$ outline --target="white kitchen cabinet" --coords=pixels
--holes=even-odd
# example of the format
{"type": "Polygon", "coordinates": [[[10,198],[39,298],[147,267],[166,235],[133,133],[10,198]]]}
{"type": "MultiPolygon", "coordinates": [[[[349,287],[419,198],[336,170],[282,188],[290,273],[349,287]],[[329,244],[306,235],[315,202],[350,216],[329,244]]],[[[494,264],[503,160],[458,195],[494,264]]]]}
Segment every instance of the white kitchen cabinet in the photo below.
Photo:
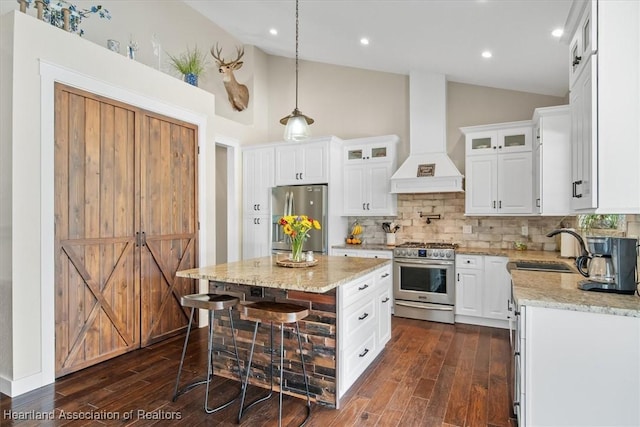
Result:
{"type": "Polygon", "coordinates": [[[584,61],[585,67],[570,90],[571,120],[571,188],[570,205],[573,213],[584,209],[595,209],[598,204],[598,189],[597,182],[598,174],[597,151],[597,120],[592,119],[594,106],[597,102],[597,86],[593,84],[593,78],[596,72],[597,56],[593,55],[584,61]]]}
{"type": "Polygon", "coordinates": [[[501,153],[467,157],[466,170],[465,215],[515,215],[522,214],[526,215],[532,213],[532,152],[517,152],[515,153],[501,153]]]}
{"type": "Polygon", "coordinates": [[[397,214],[397,195],[390,193],[390,178],[395,171],[397,165],[396,154],[396,146],[399,138],[393,134],[388,136],[354,139],[345,141],[343,151],[344,180],[343,185],[343,216],[392,216],[397,214]]]}
{"type": "Polygon", "coordinates": [[[510,297],[510,283],[511,279],[507,269],[508,258],[496,256],[484,256],[484,288],[482,304],[482,317],[487,318],[501,320],[508,320],[509,313],[508,308],[510,297]]]}
{"type": "Polygon", "coordinates": [[[460,128],[465,135],[467,151],[466,165],[465,212],[468,215],[530,215],[532,211],[532,196],[533,192],[531,139],[532,129],[530,121],[460,128]]]}
{"type": "Polygon", "coordinates": [[[572,37],[569,51],[572,158],[572,210],[576,213],[640,213],[640,120],[640,23],[640,1],[586,1],[573,3],[565,27],[572,37]]]}
{"type": "Polygon", "coordinates": [[[538,108],[534,111],[533,173],[533,200],[534,212],[543,215],[565,216],[570,213],[571,188],[568,184],[571,180],[571,130],[570,109],[568,105],[552,107],[538,108]]]}
{"type": "Polygon", "coordinates": [[[329,152],[328,141],[318,141],[312,142],[306,141],[298,143],[290,143],[276,146],[275,151],[275,184],[279,186],[282,185],[297,185],[320,184],[327,183],[329,180],[328,176],[329,170],[329,152]]]}
{"type": "Polygon", "coordinates": [[[564,426],[588,425],[595,426],[640,426],[640,363],[640,318],[636,317],[558,309],[535,306],[519,306],[520,315],[525,316],[520,323],[523,330],[520,335],[520,355],[516,357],[516,365],[520,364],[520,390],[519,397],[520,427],[545,425],[564,426]]]}
{"type": "Polygon", "coordinates": [[[513,122],[467,127],[461,129],[465,136],[466,156],[478,155],[482,155],[499,152],[507,153],[531,151],[532,146],[531,133],[531,121],[513,122]]]}
{"type": "Polygon", "coordinates": [[[243,215],[243,259],[249,259],[271,255],[271,219],[269,215],[243,215]]]}
{"type": "Polygon", "coordinates": [[[482,294],[484,286],[484,269],[483,264],[484,260],[482,256],[476,256],[462,255],[456,257],[456,290],[455,315],[475,316],[478,317],[482,315],[482,294]]]}
{"type": "Polygon", "coordinates": [[[505,328],[508,328],[508,301],[510,297],[510,277],[506,268],[508,261],[506,257],[476,255],[456,254],[456,289],[455,322],[460,323],[466,323],[505,328]]]}
{"type": "Polygon", "coordinates": [[[338,398],[342,397],[356,380],[373,361],[389,340],[391,335],[391,312],[389,306],[392,300],[390,296],[391,274],[391,265],[381,267],[368,275],[337,288],[338,304],[338,316],[341,320],[338,324],[338,363],[341,368],[338,372],[338,398]]]}
{"type": "Polygon", "coordinates": [[[392,271],[392,267],[390,264],[387,268],[377,274],[376,278],[377,300],[379,317],[378,322],[377,339],[381,346],[383,346],[391,339],[391,316],[393,312],[393,294],[392,271]]]}
{"type": "Polygon", "coordinates": [[[252,149],[243,149],[243,215],[269,215],[270,211],[271,189],[274,185],[274,148],[271,147],[252,149]]]}
{"type": "Polygon", "coordinates": [[[248,148],[243,150],[243,228],[242,247],[243,259],[247,259],[271,255],[271,225],[270,212],[271,190],[274,185],[274,147],[260,147],[258,148],[248,148]]]}
{"type": "Polygon", "coordinates": [[[336,256],[347,256],[367,258],[376,258],[393,259],[393,250],[369,250],[356,248],[352,249],[332,248],[331,251],[331,255],[336,256]]]}

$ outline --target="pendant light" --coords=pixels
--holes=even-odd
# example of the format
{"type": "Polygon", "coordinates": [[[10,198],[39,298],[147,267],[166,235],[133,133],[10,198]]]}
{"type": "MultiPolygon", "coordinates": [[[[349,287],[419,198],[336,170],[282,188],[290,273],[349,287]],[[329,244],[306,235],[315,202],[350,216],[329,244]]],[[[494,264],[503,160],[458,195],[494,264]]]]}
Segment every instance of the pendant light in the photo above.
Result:
{"type": "Polygon", "coordinates": [[[284,140],[292,142],[295,141],[301,141],[307,139],[312,135],[308,126],[314,123],[313,119],[301,113],[298,108],[298,52],[299,30],[298,0],[296,0],[296,34],[295,57],[295,108],[291,114],[281,119],[279,123],[286,125],[284,133],[284,140]]]}

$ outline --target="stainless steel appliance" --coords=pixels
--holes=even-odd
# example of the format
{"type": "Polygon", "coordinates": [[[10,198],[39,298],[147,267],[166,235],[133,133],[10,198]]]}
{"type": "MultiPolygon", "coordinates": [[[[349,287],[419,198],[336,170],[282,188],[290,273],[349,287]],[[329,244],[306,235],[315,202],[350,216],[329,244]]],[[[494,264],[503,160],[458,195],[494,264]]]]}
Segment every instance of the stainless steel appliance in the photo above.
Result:
{"type": "Polygon", "coordinates": [[[586,257],[580,256],[581,261],[576,263],[582,265],[587,264],[587,269],[578,268],[579,272],[590,279],[580,282],[579,287],[584,290],[592,290],[609,291],[619,293],[633,294],[636,290],[637,282],[636,273],[638,240],[634,238],[604,237],[587,237],[587,245],[591,255],[586,257]]]}
{"type": "Polygon", "coordinates": [[[327,253],[328,248],[327,219],[327,185],[302,185],[300,186],[282,186],[273,188],[271,205],[272,213],[272,252],[283,252],[292,250],[290,240],[284,233],[278,222],[281,216],[292,215],[306,215],[311,218],[316,219],[321,223],[321,230],[311,229],[308,234],[309,238],[304,242],[303,251],[312,251],[318,253],[327,253]]]}
{"type": "Polygon", "coordinates": [[[397,246],[394,251],[394,316],[448,323],[454,323],[455,285],[454,276],[455,272],[454,261],[456,244],[408,242],[397,246]]]}

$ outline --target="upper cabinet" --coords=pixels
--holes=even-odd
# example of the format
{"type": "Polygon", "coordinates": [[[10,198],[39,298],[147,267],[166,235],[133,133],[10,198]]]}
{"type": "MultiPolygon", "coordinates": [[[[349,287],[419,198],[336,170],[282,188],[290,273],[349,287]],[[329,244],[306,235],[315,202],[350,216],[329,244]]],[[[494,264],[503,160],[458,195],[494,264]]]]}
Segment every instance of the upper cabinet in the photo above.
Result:
{"type": "Polygon", "coordinates": [[[470,215],[532,215],[532,153],[531,149],[532,127],[531,121],[505,123],[461,128],[465,135],[466,149],[465,214],[470,215]]]}
{"type": "Polygon", "coordinates": [[[466,138],[466,155],[474,155],[489,154],[499,152],[505,153],[522,152],[530,152],[532,148],[531,133],[531,124],[528,120],[523,122],[505,123],[497,126],[493,125],[470,127],[467,128],[469,133],[466,138]],[[506,126],[502,128],[498,126],[506,126]]]}
{"type": "Polygon", "coordinates": [[[344,141],[342,164],[344,168],[343,199],[343,216],[391,216],[397,214],[397,195],[390,193],[390,178],[396,169],[396,146],[398,142],[398,137],[394,135],[380,137],[362,138],[344,141]]]}
{"type": "Polygon", "coordinates": [[[574,1],[565,27],[572,36],[569,51],[571,126],[571,208],[574,213],[594,212],[599,213],[640,213],[640,119],[640,24],[640,1],[574,1]]]}
{"type": "Polygon", "coordinates": [[[298,185],[323,184],[328,182],[329,158],[329,141],[319,141],[317,142],[308,142],[292,143],[280,145],[275,148],[275,185],[298,185]]]}
{"type": "Polygon", "coordinates": [[[571,186],[567,185],[571,178],[570,160],[571,156],[570,137],[571,131],[570,110],[568,105],[540,108],[534,110],[533,147],[533,178],[534,214],[563,216],[570,214],[571,186]]]}

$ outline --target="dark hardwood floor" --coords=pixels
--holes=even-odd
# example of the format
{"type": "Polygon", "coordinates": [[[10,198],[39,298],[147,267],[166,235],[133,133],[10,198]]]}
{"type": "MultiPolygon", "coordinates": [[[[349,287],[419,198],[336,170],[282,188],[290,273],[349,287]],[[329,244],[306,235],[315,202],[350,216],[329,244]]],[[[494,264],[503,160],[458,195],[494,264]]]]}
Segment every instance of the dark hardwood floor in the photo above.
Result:
{"type": "MultiPolygon", "coordinates": [[[[465,325],[448,325],[393,317],[393,335],[385,350],[351,389],[344,400],[340,411],[314,405],[309,426],[515,426],[510,416],[509,391],[510,384],[509,365],[510,356],[508,331],[465,325]]],[[[202,407],[204,392],[203,386],[195,388],[172,402],[172,393],[183,341],[182,335],[66,376],[52,384],[12,399],[2,394],[0,400],[0,425],[38,426],[45,425],[114,425],[157,426],[236,425],[237,403],[215,414],[205,414],[202,407]],[[55,420],[12,420],[9,415],[30,417],[48,415],[53,411],[55,420]],[[88,414],[102,419],[73,419],[88,414]],[[120,420],[103,419],[114,415],[120,420]]],[[[206,329],[193,331],[182,380],[186,382],[199,377],[205,364],[206,329]]],[[[251,409],[243,419],[242,426],[277,425],[277,397],[251,409]]],[[[297,425],[304,417],[304,400],[284,397],[283,425],[297,425]]],[[[239,388],[239,382],[217,378],[215,390],[211,397],[213,407],[214,399],[232,398],[239,388]]],[[[263,390],[250,387],[247,399],[262,395],[263,390]]]]}

